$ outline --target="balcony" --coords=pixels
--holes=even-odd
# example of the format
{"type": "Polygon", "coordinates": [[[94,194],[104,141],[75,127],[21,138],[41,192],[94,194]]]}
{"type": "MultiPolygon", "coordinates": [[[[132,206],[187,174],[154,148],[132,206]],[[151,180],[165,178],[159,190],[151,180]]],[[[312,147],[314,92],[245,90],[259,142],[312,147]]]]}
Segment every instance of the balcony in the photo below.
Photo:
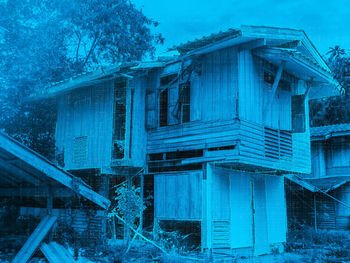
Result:
{"type": "Polygon", "coordinates": [[[258,124],[242,120],[234,119],[236,120],[209,122],[194,122],[158,128],[149,132],[147,145],[148,163],[150,168],[180,166],[212,161],[244,170],[251,171],[274,171],[304,173],[310,173],[310,147],[308,133],[296,133],[268,128],[258,124]]]}

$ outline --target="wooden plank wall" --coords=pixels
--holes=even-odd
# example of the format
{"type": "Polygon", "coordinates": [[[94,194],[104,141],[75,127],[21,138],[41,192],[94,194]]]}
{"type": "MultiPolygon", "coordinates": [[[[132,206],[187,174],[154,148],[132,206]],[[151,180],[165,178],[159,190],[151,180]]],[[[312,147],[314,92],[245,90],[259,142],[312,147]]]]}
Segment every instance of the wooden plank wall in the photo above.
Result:
{"type": "Polygon", "coordinates": [[[106,166],[110,166],[112,146],[113,110],[113,82],[107,81],[96,86],[82,88],[69,94],[58,97],[58,114],[56,128],[56,145],[60,151],[64,150],[64,157],[65,169],[71,170],[76,169],[99,168],[106,166]],[[79,159],[75,158],[74,153],[78,149],[74,146],[76,138],[86,138],[87,142],[86,152],[82,154],[79,159]]]}
{"type": "Polygon", "coordinates": [[[250,50],[240,50],[238,53],[238,82],[239,104],[239,118],[244,120],[251,121],[258,123],[262,123],[263,119],[263,115],[262,111],[263,107],[263,93],[262,84],[258,77],[262,78],[261,77],[261,72],[257,64],[257,60],[251,54],[250,50]]]}
{"type": "Polygon", "coordinates": [[[305,133],[298,133],[292,134],[292,144],[293,158],[286,158],[274,159],[265,157],[264,140],[264,127],[248,121],[240,121],[239,131],[240,135],[239,138],[241,141],[239,148],[240,161],[244,163],[258,165],[268,168],[279,169],[298,172],[301,173],[310,173],[310,151],[308,139],[308,135],[305,133]]]}
{"type": "Polygon", "coordinates": [[[181,125],[177,125],[162,127],[148,133],[147,150],[148,153],[170,152],[178,150],[180,151],[194,149],[199,149],[229,145],[234,145],[234,141],[238,139],[238,124],[234,119],[229,121],[213,122],[192,122],[181,125]]]}
{"type": "MultiPolygon", "coordinates": [[[[238,65],[239,109],[239,118],[245,120],[255,122],[274,129],[291,130],[291,97],[292,91],[290,90],[282,89],[279,85],[274,96],[271,92],[272,85],[264,81],[264,62],[259,58],[252,55],[250,50],[240,50],[238,53],[238,65]],[[265,107],[271,99],[272,101],[267,109],[265,107]]],[[[291,89],[293,89],[296,83],[291,83],[291,89]]]]}
{"type": "Polygon", "coordinates": [[[311,166],[312,170],[310,175],[306,175],[305,177],[315,178],[322,178],[326,176],[326,162],[325,149],[323,143],[324,142],[312,142],[311,145],[311,166]]]}
{"type": "Polygon", "coordinates": [[[226,120],[233,119],[236,115],[237,82],[237,52],[235,48],[229,48],[207,54],[203,57],[202,64],[202,73],[200,77],[201,80],[200,85],[195,85],[193,92],[195,96],[193,97],[194,111],[201,111],[200,119],[203,121],[218,120],[226,120]]]}
{"type": "Polygon", "coordinates": [[[162,174],[156,174],[154,177],[154,202],[155,216],[157,219],[168,220],[201,220],[202,196],[202,171],[190,171],[186,172],[178,172],[162,174]]]}

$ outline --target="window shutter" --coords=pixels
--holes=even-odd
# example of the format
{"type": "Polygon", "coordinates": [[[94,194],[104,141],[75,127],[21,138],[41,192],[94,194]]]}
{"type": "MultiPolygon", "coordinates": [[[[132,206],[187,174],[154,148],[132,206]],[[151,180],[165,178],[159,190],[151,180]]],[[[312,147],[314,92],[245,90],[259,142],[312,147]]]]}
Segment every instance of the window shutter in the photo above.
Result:
{"type": "Polygon", "coordinates": [[[296,96],[292,96],[292,131],[295,133],[301,133],[305,132],[305,96],[303,95],[294,95],[296,96]]]}

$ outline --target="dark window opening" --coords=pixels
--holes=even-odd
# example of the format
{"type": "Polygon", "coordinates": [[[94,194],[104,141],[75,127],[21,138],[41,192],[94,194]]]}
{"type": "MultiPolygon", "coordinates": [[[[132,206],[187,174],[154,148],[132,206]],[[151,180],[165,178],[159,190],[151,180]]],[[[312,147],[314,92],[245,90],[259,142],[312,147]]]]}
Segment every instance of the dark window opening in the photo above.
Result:
{"type": "Polygon", "coordinates": [[[296,96],[292,96],[292,131],[295,133],[301,133],[305,132],[305,96],[303,95],[294,95],[296,96]]]}
{"type": "Polygon", "coordinates": [[[149,154],[149,161],[151,161],[164,160],[163,155],[163,153],[156,153],[154,154],[149,154]]]}
{"type": "Polygon", "coordinates": [[[231,145],[227,146],[223,146],[219,147],[208,148],[208,151],[215,151],[230,150],[234,150],[236,146],[237,145],[231,145]]]}
{"type": "Polygon", "coordinates": [[[122,82],[116,82],[114,89],[114,119],[113,142],[113,151],[112,155],[113,159],[123,159],[124,157],[125,136],[126,130],[126,82],[124,81],[122,82]]]}
{"type": "Polygon", "coordinates": [[[160,117],[159,115],[160,123],[160,127],[166,126],[167,125],[168,107],[168,90],[166,89],[160,93],[160,117]]]}
{"type": "Polygon", "coordinates": [[[167,160],[178,159],[193,158],[198,157],[202,157],[203,155],[203,150],[201,149],[197,150],[193,150],[183,151],[170,152],[166,153],[166,158],[167,160]]]}

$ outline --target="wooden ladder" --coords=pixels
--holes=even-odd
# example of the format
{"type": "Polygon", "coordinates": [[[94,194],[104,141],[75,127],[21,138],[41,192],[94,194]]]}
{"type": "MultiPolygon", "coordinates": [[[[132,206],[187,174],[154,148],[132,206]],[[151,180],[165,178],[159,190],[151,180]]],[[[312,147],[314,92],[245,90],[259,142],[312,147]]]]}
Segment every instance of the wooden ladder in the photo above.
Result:
{"type": "Polygon", "coordinates": [[[65,263],[74,263],[75,261],[73,257],[66,248],[65,248],[61,245],[55,242],[51,242],[49,243],[43,243],[40,248],[40,249],[46,258],[50,263],[64,262],[65,263]]]}
{"type": "Polygon", "coordinates": [[[40,245],[53,226],[57,219],[57,217],[48,215],[44,217],[34,231],[27,240],[23,246],[12,261],[12,263],[24,263],[28,261],[32,256],[40,245]]]}

